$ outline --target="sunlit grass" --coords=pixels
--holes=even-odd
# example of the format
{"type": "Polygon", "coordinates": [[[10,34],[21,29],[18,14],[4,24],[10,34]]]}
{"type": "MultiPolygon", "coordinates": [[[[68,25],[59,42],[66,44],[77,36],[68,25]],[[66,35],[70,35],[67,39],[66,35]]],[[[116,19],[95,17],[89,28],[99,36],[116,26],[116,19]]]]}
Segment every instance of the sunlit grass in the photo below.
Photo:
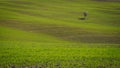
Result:
{"type": "Polygon", "coordinates": [[[30,0],[24,0],[16,1],[6,0],[4,1],[0,1],[0,68],[33,68],[119,68],[120,66],[120,47],[119,41],[120,25],[120,14],[120,6],[119,2],[107,2],[109,1],[102,2],[90,0],[34,0],[36,1],[30,0]],[[88,16],[86,20],[80,20],[80,18],[83,18],[83,12],[88,12],[88,16]],[[85,40],[86,42],[82,41],[85,40]],[[100,38],[102,37],[103,39],[100,38]]]}

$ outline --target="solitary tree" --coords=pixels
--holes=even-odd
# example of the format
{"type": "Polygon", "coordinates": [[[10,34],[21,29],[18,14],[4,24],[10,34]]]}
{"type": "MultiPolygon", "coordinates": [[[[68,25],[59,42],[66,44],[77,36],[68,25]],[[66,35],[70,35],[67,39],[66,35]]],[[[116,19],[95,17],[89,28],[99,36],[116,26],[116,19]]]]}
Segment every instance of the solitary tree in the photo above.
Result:
{"type": "Polygon", "coordinates": [[[87,12],[83,12],[83,13],[85,20],[88,15],[88,13],[87,12]]]}

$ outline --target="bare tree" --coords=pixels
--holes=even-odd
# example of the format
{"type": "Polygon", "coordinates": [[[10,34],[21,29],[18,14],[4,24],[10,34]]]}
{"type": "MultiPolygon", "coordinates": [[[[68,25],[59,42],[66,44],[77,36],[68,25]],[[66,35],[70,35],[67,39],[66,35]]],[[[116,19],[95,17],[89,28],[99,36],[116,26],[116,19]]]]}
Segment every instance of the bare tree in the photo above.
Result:
{"type": "Polygon", "coordinates": [[[87,12],[83,12],[83,13],[85,20],[88,15],[88,13],[87,12]]]}

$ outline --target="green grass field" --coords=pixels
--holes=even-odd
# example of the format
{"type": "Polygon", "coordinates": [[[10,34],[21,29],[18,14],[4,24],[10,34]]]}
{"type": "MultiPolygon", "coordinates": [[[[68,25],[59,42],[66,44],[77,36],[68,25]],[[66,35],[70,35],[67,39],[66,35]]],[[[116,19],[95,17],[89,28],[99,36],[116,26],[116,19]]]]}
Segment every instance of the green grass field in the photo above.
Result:
{"type": "Polygon", "coordinates": [[[120,0],[0,0],[0,68],[120,68],[120,14],[120,0]],[[88,14],[86,20],[79,20],[84,17],[82,12],[87,12],[88,14]]]}

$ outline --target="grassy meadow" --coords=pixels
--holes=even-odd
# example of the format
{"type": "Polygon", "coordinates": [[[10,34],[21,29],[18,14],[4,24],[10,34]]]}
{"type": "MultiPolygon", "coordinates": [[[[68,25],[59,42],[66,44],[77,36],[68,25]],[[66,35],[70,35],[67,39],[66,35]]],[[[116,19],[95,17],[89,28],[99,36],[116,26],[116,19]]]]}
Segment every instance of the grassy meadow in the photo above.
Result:
{"type": "Polygon", "coordinates": [[[0,68],[120,68],[120,1],[118,0],[0,0],[0,68]],[[84,18],[83,13],[87,11],[88,15],[85,20],[81,20],[81,18],[84,18]]]}

